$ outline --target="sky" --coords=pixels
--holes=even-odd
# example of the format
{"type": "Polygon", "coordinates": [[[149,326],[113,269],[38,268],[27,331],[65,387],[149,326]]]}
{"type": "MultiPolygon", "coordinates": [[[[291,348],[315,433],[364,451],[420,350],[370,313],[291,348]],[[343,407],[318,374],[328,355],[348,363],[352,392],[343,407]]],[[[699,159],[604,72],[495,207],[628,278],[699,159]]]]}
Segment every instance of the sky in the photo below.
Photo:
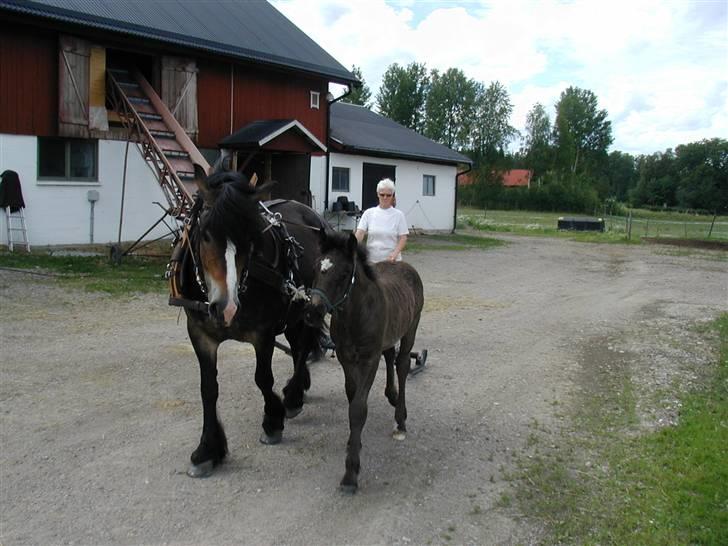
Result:
{"type": "Polygon", "coordinates": [[[511,125],[523,132],[527,113],[537,102],[543,104],[553,121],[556,103],[566,87],[573,86],[593,91],[611,121],[614,141],[609,151],[618,150],[635,155],[648,154],[707,138],[728,138],[728,0],[494,0],[272,0],[273,5],[345,67],[359,66],[374,98],[389,64],[425,63],[428,69],[460,68],[468,77],[487,85],[497,80],[508,89],[514,108],[511,125]]]}

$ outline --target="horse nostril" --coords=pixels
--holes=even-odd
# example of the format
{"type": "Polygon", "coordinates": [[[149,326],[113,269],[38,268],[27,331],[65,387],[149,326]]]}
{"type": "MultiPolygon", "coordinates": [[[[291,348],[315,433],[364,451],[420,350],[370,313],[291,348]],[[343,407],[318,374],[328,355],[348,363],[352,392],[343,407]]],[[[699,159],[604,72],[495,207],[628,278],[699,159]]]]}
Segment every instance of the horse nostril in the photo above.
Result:
{"type": "Polygon", "coordinates": [[[209,307],[209,314],[212,318],[216,318],[220,316],[221,315],[221,311],[220,306],[218,302],[210,302],[209,307]]]}

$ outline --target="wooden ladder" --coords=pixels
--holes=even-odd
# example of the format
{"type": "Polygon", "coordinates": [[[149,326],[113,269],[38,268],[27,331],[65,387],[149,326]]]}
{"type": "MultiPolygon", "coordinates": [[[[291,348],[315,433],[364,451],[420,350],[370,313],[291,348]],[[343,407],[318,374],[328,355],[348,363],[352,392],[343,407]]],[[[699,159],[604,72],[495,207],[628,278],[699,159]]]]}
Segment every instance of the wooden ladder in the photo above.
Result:
{"type": "Polygon", "coordinates": [[[7,231],[8,250],[13,253],[15,244],[21,244],[25,246],[27,252],[30,252],[30,245],[28,240],[26,223],[22,206],[13,212],[10,207],[5,207],[5,211],[7,231]],[[17,234],[21,234],[19,238],[15,238],[17,234]]]}
{"type": "Polygon", "coordinates": [[[169,205],[168,213],[179,220],[184,220],[190,213],[193,203],[192,195],[197,191],[194,182],[194,163],[198,164],[207,172],[209,165],[185,131],[141,73],[137,70],[110,68],[107,72],[112,107],[116,111],[123,126],[129,130],[129,138],[140,145],[143,157],[151,165],[169,205]]]}

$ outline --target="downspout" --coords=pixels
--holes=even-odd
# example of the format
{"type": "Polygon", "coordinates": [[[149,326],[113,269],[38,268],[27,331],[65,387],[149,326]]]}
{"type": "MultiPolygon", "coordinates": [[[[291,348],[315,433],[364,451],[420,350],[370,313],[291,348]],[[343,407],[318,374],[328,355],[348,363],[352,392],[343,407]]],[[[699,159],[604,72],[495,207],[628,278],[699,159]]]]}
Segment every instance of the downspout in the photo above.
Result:
{"type": "Polygon", "coordinates": [[[456,229],[457,221],[458,194],[458,177],[472,171],[472,164],[469,164],[467,170],[460,172],[456,172],[455,183],[455,197],[454,208],[453,227],[451,233],[454,234],[456,229]]]}
{"type": "Polygon", "coordinates": [[[325,186],[324,212],[328,209],[330,174],[330,127],[331,105],[341,100],[350,94],[353,89],[351,84],[349,84],[345,93],[338,97],[329,101],[327,96],[326,137],[326,163],[325,186]]]}

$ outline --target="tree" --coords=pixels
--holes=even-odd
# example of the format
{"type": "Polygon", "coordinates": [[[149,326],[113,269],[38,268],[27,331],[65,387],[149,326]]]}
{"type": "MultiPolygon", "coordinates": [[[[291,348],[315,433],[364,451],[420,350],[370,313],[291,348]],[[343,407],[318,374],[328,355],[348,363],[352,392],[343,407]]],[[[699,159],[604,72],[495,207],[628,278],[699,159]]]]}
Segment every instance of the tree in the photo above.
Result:
{"type": "Polygon", "coordinates": [[[504,157],[509,143],[518,133],[516,129],[510,125],[510,118],[514,109],[507,90],[500,82],[494,81],[486,88],[481,84],[474,84],[475,89],[473,130],[471,135],[472,139],[472,148],[482,163],[491,167],[495,166],[499,159],[504,157]]]}
{"type": "Polygon", "coordinates": [[[723,139],[716,138],[677,146],[675,152],[675,168],[678,179],[676,195],[677,205],[686,208],[701,209],[713,211],[728,210],[728,141],[723,139]]]}
{"type": "Polygon", "coordinates": [[[626,200],[629,191],[636,186],[638,177],[635,158],[626,152],[614,151],[608,155],[608,167],[606,171],[606,175],[608,179],[608,195],[620,201],[626,200]]]}
{"type": "Polygon", "coordinates": [[[376,100],[378,112],[392,120],[418,132],[422,132],[425,106],[430,82],[426,67],[424,64],[414,62],[404,67],[396,63],[389,66],[385,72],[376,100]]]}
{"type": "Polygon", "coordinates": [[[426,104],[425,134],[430,138],[442,143],[451,148],[462,149],[468,145],[474,114],[474,108],[476,92],[476,84],[465,76],[462,70],[455,68],[451,68],[442,74],[433,69],[430,75],[430,88],[426,104]]]}
{"type": "Polygon", "coordinates": [[[351,71],[354,76],[361,82],[361,86],[357,88],[352,88],[351,92],[340,101],[343,102],[363,106],[367,108],[371,108],[370,97],[371,99],[371,91],[365,82],[360,68],[354,65],[351,71]]]}
{"type": "Polygon", "coordinates": [[[532,170],[534,179],[538,180],[546,173],[551,166],[553,153],[552,144],[552,134],[551,121],[543,105],[536,103],[532,108],[527,115],[522,151],[527,167],[532,170]]]}
{"type": "Polygon", "coordinates": [[[613,141],[611,126],[611,122],[607,120],[607,110],[598,109],[598,101],[596,95],[591,91],[569,86],[561,95],[556,107],[556,118],[554,130],[554,137],[562,169],[575,173],[579,170],[583,173],[589,174],[589,170],[597,163],[606,161],[607,150],[613,141]]]}

